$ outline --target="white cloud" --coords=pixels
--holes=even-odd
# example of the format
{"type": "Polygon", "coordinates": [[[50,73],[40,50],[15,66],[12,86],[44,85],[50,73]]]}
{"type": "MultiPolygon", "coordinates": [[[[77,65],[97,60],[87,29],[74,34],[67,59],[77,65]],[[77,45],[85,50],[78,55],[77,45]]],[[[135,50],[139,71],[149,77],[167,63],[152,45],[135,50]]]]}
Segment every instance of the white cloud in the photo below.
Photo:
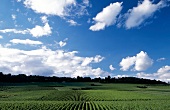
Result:
{"type": "Polygon", "coordinates": [[[33,10],[37,13],[41,13],[49,15],[55,15],[63,17],[61,16],[67,16],[69,14],[69,10],[68,8],[69,6],[73,6],[76,5],[76,1],[74,0],[42,0],[44,1],[36,0],[25,0],[24,3],[27,8],[31,8],[33,10]]]}
{"type": "Polygon", "coordinates": [[[6,48],[7,48],[11,46],[11,45],[12,44],[8,43],[3,46],[6,48]]]}
{"type": "Polygon", "coordinates": [[[47,22],[44,26],[42,26],[36,25],[34,28],[30,29],[22,30],[12,29],[8,29],[0,30],[0,33],[8,33],[23,34],[30,34],[34,37],[39,38],[37,37],[48,36],[52,33],[51,29],[52,29],[47,22]]]}
{"type": "Polygon", "coordinates": [[[157,11],[161,8],[162,8],[166,5],[165,4],[163,0],[161,0],[159,3],[155,4],[149,0],[145,0],[141,3],[138,3],[138,6],[133,8],[134,9],[130,9],[126,15],[127,17],[127,19],[125,23],[125,27],[128,29],[135,27],[137,27],[141,25],[145,20],[149,18],[157,11]]]}
{"type": "Polygon", "coordinates": [[[67,42],[68,38],[66,38],[62,41],[58,42],[55,43],[61,47],[63,47],[67,44],[66,40],[67,42]]]}
{"type": "Polygon", "coordinates": [[[16,15],[12,14],[11,16],[14,21],[16,19],[16,15]]]}
{"type": "Polygon", "coordinates": [[[163,81],[168,82],[170,81],[170,66],[166,65],[166,66],[161,67],[163,68],[158,69],[158,71],[157,72],[152,74],[148,74],[143,72],[139,73],[137,73],[137,77],[143,78],[154,79],[163,81]]]}
{"type": "Polygon", "coordinates": [[[41,19],[43,23],[48,23],[48,21],[47,16],[42,16],[41,19]]]}
{"type": "Polygon", "coordinates": [[[129,75],[115,75],[117,76],[112,76],[116,78],[129,77],[129,75]]]}
{"type": "Polygon", "coordinates": [[[68,20],[67,22],[71,25],[69,26],[74,26],[81,25],[76,22],[77,21],[72,20],[68,20]]]}
{"type": "Polygon", "coordinates": [[[17,2],[21,2],[21,0],[17,0],[17,2]]]}
{"type": "Polygon", "coordinates": [[[47,36],[51,34],[52,33],[51,29],[52,29],[49,25],[48,23],[45,23],[44,27],[37,25],[33,28],[32,29],[28,29],[31,35],[32,33],[33,37],[37,37],[38,39],[38,37],[47,36]]]}
{"type": "Polygon", "coordinates": [[[95,23],[97,24],[91,26],[89,29],[93,31],[105,30],[104,29],[106,25],[104,24],[106,23],[99,22],[95,23]]]}
{"type": "MultiPolygon", "coordinates": [[[[42,16],[41,19],[44,24],[44,26],[35,25],[37,26],[33,27],[35,28],[22,30],[12,29],[6,29],[0,30],[0,33],[9,33],[24,34],[30,34],[34,37],[39,38],[37,37],[47,36],[51,35],[52,31],[52,26],[51,28],[48,22],[48,20],[46,16],[42,16]]],[[[28,18],[28,21],[31,21],[31,18],[28,18]]]]}
{"type": "Polygon", "coordinates": [[[10,40],[10,42],[15,44],[19,44],[32,45],[39,45],[44,44],[42,42],[38,41],[36,41],[28,39],[24,40],[18,39],[14,39],[10,40]]]}
{"type": "Polygon", "coordinates": [[[58,43],[60,47],[62,47],[66,45],[68,43],[61,41],[58,43]]]}
{"type": "MultiPolygon", "coordinates": [[[[84,61],[84,59],[88,58],[88,57],[81,57],[76,55],[77,52],[75,51],[68,52],[61,50],[56,50],[54,51],[45,47],[39,48],[41,49],[32,50],[28,50],[28,51],[10,48],[5,48],[7,47],[0,46],[0,51],[4,52],[2,53],[0,53],[1,58],[0,59],[0,70],[5,73],[20,74],[35,75],[45,75],[54,76],[52,75],[59,76],[69,76],[73,77],[80,76],[88,76],[93,77],[106,76],[110,73],[108,73],[104,71],[99,68],[92,68],[91,66],[87,65],[81,65],[84,61]]],[[[95,59],[96,55],[95,57],[89,57],[90,58],[91,58],[95,59]]],[[[98,63],[93,61],[93,62],[90,63],[98,63]]]]}
{"type": "Polygon", "coordinates": [[[161,58],[157,59],[157,62],[160,62],[166,60],[166,58],[161,58]]]}
{"type": "Polygon", "coordinates": [[[99,63],[100,62],[105,58],[99,55],[94,56],[96,57],[88,57],[84,58],[83,62],[82,62],[81,66],[86,66],[90,64],[91,63],[99,63]]]}
{"type": "Polygon", "coordinates": [[[97,63],[101,62],[101,61],[105,58],[99,55],[96,55],[94,58],[94,62],[97,63]]]}
{"type": "Polygon", "coordinates": [[[3,36],[0,35],[0,39],[3,39],[3,36]]]}
{"type": "Polygon", "coordinates": [[[111,71],[113,71],[117,68],[114,68],[111,64],[109,67],[111,71]]]}
{"type": "Polygon", "coordinates": [[[27,34],[28,32],[28,30],[23,30],[11,29],[3,29],[5,30],[0,30],[0,33],[10,33],[13,32],[11,33],[22,34],[27,34]]]}
{"type": "Polygon", "coordinates": [[[121,62],[120,63],[121,69],[119,70],[126,71],[131,67],[131,66],[135,64],[136,58],[134,55],[133,57],[129,57],[123,58],[121,62]]]}
{"type": "Polygon", "coordinates": [[[167,65],[163,67],[158,70],[158,73],[165,73],[170,72],[170,66],[167,65]]]}
{"type": "Polygon", "coordinates": [[[143,71],[147,69],[151,66],[152,66],[153,62],[153,60],[148,56],[146,52],[141,51],[141,52],[136,55],[137,56],[123,58],[121,62],[120,61],[120,66],[121,66],[120,70],[125,71],[129,70],[130,67],[134,66],[133,70],[138,71],[143,71]]]}
{"type": "Polygon", "coordinates": [[[102,12],[98,13],[95,18],[92,19],[96,22],[96,23],[89,28],[90,30],[95,31],[104,30],[106,26],[107,27],[110,26],[116,23],[116,20],[118,15],[122,9],[122,2],[115,2],[117,3],[112,3],[108,6],[105,8],[103,8],[102,12]]]}
{"type": "Polygon", "coordinates": [[[93,60],[92,56],[91,58],[87,57],[88,58],[85,58],[81,65],[84,66],[88,66],[86,65],[90,64],[93,60]]]}
{"type": "Polygon", "coordinates": [[[136,59],[135,66],[135,70],[140,71],[141,71],[145,70],[151,66],[152,66],[153,62],[153,60],[148,56],[146,52],[141,51],[141,52],[137,54],[136,59]]]}

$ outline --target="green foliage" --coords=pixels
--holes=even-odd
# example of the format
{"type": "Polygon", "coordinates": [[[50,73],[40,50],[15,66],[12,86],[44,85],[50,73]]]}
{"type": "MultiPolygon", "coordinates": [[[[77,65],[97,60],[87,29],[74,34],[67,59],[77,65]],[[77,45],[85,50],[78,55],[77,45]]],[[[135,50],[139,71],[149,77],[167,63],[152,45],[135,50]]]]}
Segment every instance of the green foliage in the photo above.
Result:
{"type": "Polygon", "coordinates": [[[31,84],[24,84],[20,85],[16,84],[4,84],[6,85],[1,84],[0,91],[0,110],[21,110],[25,109],[34,110],[149,110],[168,110],[170,107],[170,86],[156,85],[150,85],[128,84],[97,84],[98,86],[93,86],[89,83],[37,83],[31,84]],[[80,88],[93,88],[90,90],[83,90],[80,88]],[[148,88],[138,88],[139,86],[142,87],[146,86],[148,88]],[[74,90],[73,88],[79,88],[74,90]]]}
{"type": "Polygon", "coordinates": [[[4,101],[0,103],[0,109],[3,110],[29,110],[27,109],[32,110],[169,110],[170,106],[170,104],[169,106],[170,101],[164,101],[166,100],[159,102],[161,101],[154,100],[156,101],[94,101],[90,102],[78,101],[41,101],[31,101],[27,102],[23,101],[18,101],[14,102],[10,101],[4,101]]]}

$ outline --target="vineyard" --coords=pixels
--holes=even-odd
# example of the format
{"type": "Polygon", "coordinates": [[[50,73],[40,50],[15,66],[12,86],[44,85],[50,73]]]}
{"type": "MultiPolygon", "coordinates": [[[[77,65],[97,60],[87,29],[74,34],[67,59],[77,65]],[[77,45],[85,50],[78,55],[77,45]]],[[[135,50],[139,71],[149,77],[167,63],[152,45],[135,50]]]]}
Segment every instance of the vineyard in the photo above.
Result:
{"type": "Polygon", "coordinates": [[[170,110],[170,86],[158,85],[150,85],[128,84],[99,84],[101,83],[91,85],[90,83],[34,83],[30,84],[0,84],[0,110],[28,110],[170,110]],[[145,86],[148,88],[140,88],[140,86],[145,86]]]}

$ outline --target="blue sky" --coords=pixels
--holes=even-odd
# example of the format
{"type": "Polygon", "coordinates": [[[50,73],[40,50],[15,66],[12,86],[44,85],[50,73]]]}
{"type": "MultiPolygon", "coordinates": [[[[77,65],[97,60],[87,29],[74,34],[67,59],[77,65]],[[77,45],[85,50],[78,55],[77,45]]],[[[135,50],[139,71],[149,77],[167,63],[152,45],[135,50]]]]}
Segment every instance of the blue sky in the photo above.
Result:
{"type": "Polygon", "coordinates": [[[145,78],[155,79],[165,81],[170,81],[170,33],[170,13],[170,1],[166,0],[135,0],[133,1],[123,0],[45,0],[41,1],[37,0],[1,0],[0,7],[0,70],[5,73],[34,75],[57,76],[64,76],[73,77],[80,76],[101,77],[105,77],[109,75],[113,77],[131,76],[145,78]]]}

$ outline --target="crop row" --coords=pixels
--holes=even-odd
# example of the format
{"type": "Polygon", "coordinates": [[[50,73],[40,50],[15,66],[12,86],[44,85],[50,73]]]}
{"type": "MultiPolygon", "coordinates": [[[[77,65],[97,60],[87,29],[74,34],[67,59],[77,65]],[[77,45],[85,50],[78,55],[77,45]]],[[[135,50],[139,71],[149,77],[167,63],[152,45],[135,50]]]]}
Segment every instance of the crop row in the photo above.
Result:
{"type": "Polygon", "coordinates": [[[42,101],[147,101],[152,99],[149,97],[142,96],[142,97],[138,95],[130,94],[129,93],[126,97],[124,96],[122,97],[120,92],[116,93],[118,92],[108,91],[91,91],[93,90],[87,91],[76,90],[73,90],[69,91],[55,91],[49,92],[38,99],[36,100],[40,101],[44,100],[42,101]]]}
{"type": "Polygon", "coordinates": [[[33,89],[35,90],[30,90],[31,87],[26,88],[24,87],[16,87],[15,90],[1,91],[0,92],[0,101],[140,101],[159,100],[170,100],[170,97],[169,92],[147,91],[126,91],[108,90],[74,90],[66,88],[65,89],[43,90],[39,90],[33,89]],[[22,91],[26,89],[28,90],[24,91],[22,91]]]}
{"type": "Polygon", "coordinates": [[[88,102],[82,101],[28,101],[30,102],[18,101],[14,102],[10,101],[3,101],[1,102],[0,103],[0,110],[21,110],[25,109],[34,110],[147,110],[145,109],[154,110],[168,110],[170,107],[169,102],[167,101],[147,101],[135,101],[127,102],[119,101],[121,102],[105,101],[92,101],[88,102]]]}
{"type": "Polygon", "coordinates": [[[100,104],[93,102],[88,102],[80,101],[82,102],[76,101],[61,101],[51,102],[47,101],[46,103],[46,101],[42,102],[35,102],[29,101],[31,102],[6,102],[0,103],[0,110],[20,110],[24,109],[39,110],[110,110],[110,107],[102,104],[100,102],[100,104]]]}

